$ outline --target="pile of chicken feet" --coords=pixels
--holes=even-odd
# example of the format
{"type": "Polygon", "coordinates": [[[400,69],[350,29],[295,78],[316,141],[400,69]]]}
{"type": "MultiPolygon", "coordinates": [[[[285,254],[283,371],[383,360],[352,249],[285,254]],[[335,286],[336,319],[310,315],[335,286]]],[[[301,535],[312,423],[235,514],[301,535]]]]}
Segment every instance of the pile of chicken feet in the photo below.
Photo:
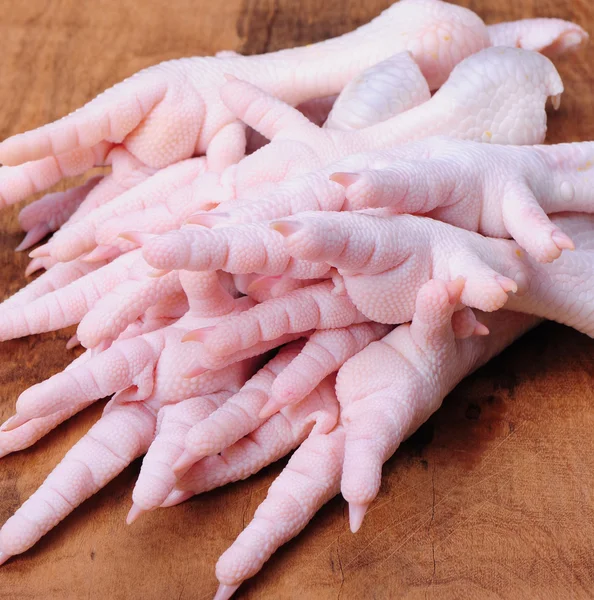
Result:
{"type": "Polygon", "coordinates": [[[49,194],[23,208],[19,220],[26,233],[20,251],[53,234],[32,252],[28,273],[45,272],[0,306],[1,341],[79,324],[69,348],[81,343],[87,350],[63,371],[21,393],[14,415],[0,427],[1,456],[30,446],[56,426],[98,400],[113,395],[102,416],[0,530],[0,563],[28,549],[83,501],[102,488],[137,457],[144,456],[127,521],[252,474],[294,450],[251,522],[217,563],[218,600],[229,598],[243,581],[257,573],[274,551],[302,530],[319,508],[340,491],[349,505],[351,530],[356,532],[379,489],[383,462],[433,413],[456,384],[544,318],[558,321],[594,337],[594,202],[587,172],[594,160],[594,143],[545,145],[547,97],[557,106],[564,85],[549,58],[582,45],[588,36],[579,26],[555,19],[538,19],[488,26],[469,10],[436,0],[402,0],[354,32],[317,44],[249,58],[226,51],[217,56],[168,61],[136,74],[59,121],[3,141],[0,148],[0,203],[6,206],[96,166],[111,166],[111,172],[68,191],[49,194]]]}

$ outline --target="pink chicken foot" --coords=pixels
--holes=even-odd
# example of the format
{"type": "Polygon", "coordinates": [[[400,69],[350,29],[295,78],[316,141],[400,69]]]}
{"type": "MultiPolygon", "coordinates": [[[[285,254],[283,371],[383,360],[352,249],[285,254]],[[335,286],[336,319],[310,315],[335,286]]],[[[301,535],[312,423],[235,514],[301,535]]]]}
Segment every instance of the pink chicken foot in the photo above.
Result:
{"type": "MultiPolygon", "coordinates": [[[[117,121],[127,132],[131,126],[133,133],[119,134],[124,140],[124,146],[116,145],[117,152],[109,152],[110,144],[98,145],[96,150],[87,148],[81,136],[75,141],[67,141],[64,135],[72,125],[89,133],[94,112],[119,110],[126,94],[132,95],[133,87],[127,82],[123,82],[101,98],[96,100],[62,121],[7,140],[0,148],[4,164],[15,164],[24,160],[14,157],[15,145],[17,155],[27,148],[36,155],[48,158],[10,169],[5,167],[0,175],[0,195],[5,203],[14,203],[34,191],[38,191],[56,183],[62,177],[81,173],[94,164],[102,164],[101,154],[121,155],[125,160],[111,160],[115,166],[124,165],[104,179],[86,203],[86,208],[79,212],[78,219],[94,207],[107,203],[122,191],[146,178],[150,171],[143,172],[143,158],[136,160],[134,153],[146,154],[144,148],[150,144],[150,137],[158,134],[161,123],[167,120],[169,108],[161,107],[150,109],[145,118],[150,119],[151,111],[159,114],[152,125],[141,132],[142,125],[135,125],[133,120],[128,123],[117,121]],[[52,155],[54,141],[61,136],[61,143],[71,150],[52,155]]],[[[494,25],[487,28],[493,45],[509,45],[537,51],[553,56],[580,45],[587,39],[587,34],[577,25],[557,19],[528,19],[523,21],[494,25]]],[[[52,194],[22,211],[21,225],[29,233],[18,248],[22,250],[38,241],[48,233],[57,229],[95,187],[99,180],[93,179],[89,183],[64,193],[52,194]]],[[[451,58],[447,51],[437,53],[424,42],[415,47],[415,54],[427,74],[432,73],[432,85],[444,80],[452,67],[451,58]],[[437,65],[429,66],[434,58],[439,56],[437,65]]],[[[201,59],[188,59],[152,67],[138,76],[146,76],[142,93],[146,98],[150,97],[148,72],[152,72],[152,79],[171,80],[175,70],[200,70],[201,59]]],[[[371,92],[368,87],[364,94],[363,105],[358,99],[349,106],[345,117],[330,119],[337,124],[354,117],[359,124],[370,121],[361,120],[361,108],[365,109],[365,98],[369,98],[371,92]]],[[[465,10],[446,4],[432,16],[432,7],[420,6],[412,7],[416,10],[426,10],[426,25],[430,28],[431,18],[440,18],[443,14],[447,22],[441,24],[442,30],[448,21],[448,11],[454,16],[456,12],[465,10]]],[[[457,31],[457,42],[469,41],[481,29],[480,20],[467,18],[465,25],[469,29],[457,31]],[[475,34],[470,33],[474,26],[475,34]]],[[[223,126],[220,140],[239,144],[239,153],[242,146],[241,129],[223,126]]],[[[484,33],[475,38],[477,45],[475,50],[484,47],[484,33]]],[[[215,134],[210,155],[216,154],[219,143],[215,134]]],[[[392,7],[392,13],[401,10],[400,18],[410,7],[410,3],[408,7],[392,7]]],[[[245,58],[233,53],[224,58],[235,58],[237,63],[245,58]]],[[[458,56],[468,55],[468,48],[456,50],[458,56]]],[[[421,99],[423,92],[411,92],[411,98],[421,99]]],[[[400,110],[413,106],[414,102],[402,102],[400,110]]],[[[398,49],[394,47],[392,55],[407,49],[403,46],[398,49]]],[[[186,117],[170,114],[169,118],[182,120],[186,117]]],[[[385,15],[376,20],[388,22],[387,11],[385,15]]],[[[372,102],[377,105],[380,95],[376,95],[372,102]]],[[[447,38],[451,49],[452,31],[447,38]]],[[[174,173],[171,172],[170,182],[175,183],[174,173]]],[[[199,162],[201,170],[205,168],[205,161],[199,162]]],[[[251,80],[262,86],[258,78],[251,80]]],[[[356,87],[356,77],[350,85],[356,87]]],[[[181,85],[170,81],[167,85],[181,85]]],[[[318,121],[323,122],[326,117],[321,117],[318,121]]],[[[415,39],[411,35],[410,44],[415,39]]],[[[212,166],[217,166],[214,159],[212,166]]]]}
{"type": "Polygon", "coordinates": [[[570,51],[575,51],[586,43],[589,37],[586,31],[577,24],[560,19],[552,18],[536,18],[495,24],[487,26],[488,32],[492,46],[513,46],[529,50],[537,51],[548,57],[553,58],[570,51]]]}
{"type": "Polygon", "coordinates": [[[285,234],[290,254],[306,260],[321,260],[336,267],[343,278],[347,294],[362,313],[374,321],[390,323],[410,321],[415,296],[423,283],[433,278],[448,280],[461,276],[467,281],[461,299],[465,305],[489,312],[496,310],[508,302],[508,293],[513,292],[508,308],[522,312],[529,312],[576,327],[592,336],[591,324],[583,314],[589,314],[589,301],[587,293],[575,293],[580,300],[572,306],[566,302],[566,297],[555,292],[552,282],[592,269],[592,251],[587,232],[592,230],[593,217],[589,215],[562,215],[553,218],[553,224],[580,235],[580,246],[573,252],[550,264],[540,264],[524,253],[514,241],[488,238],[424,217],[382,214],[376,210],[371,212],[319,213],[303,213],[290,220],[278,221],[273,226],[285,234]],[[549,291],[548,302],[533,302],[535,295],[549,291]]]}
{"type": "MultiPolygon", "coordinates": [[[[114,245],[125,251],[130,246],[117,237],[132,220],[127,216],[133,212],[135,227],[148,228],[154,233],[175,229],[183,215],[194,211],[201,201],[206,208],[216,200],[211,193],[205,194],[202,189],[209,176],[196,179],[199,173],[204,170],[203,160],[192,159],[166,168],[120,197],[86,216],[68,224],[67,231],[57,232],[46,249],[58,260],[69,260],[97,245],[114,245]],[[163,198],[169,197],[170,201],[163,205],[163,198]]],[[[361,127],[365,124],[372,124],[417,105],[430,97],[429,87],[418,66],[409,53],[404,51],[366,70],[347,85],[338,97],[332,112],[332,120],[325,126],[333,128],[361,127]],[[387,95],[392,99],[386,108],[384,97],[387,95]]]]}
{"type": "MultiPolygon", "coordinates": [[[[463,378],[500,351],[537,322],[534,318],[506,312],[480,316],[493,328],[493,334],[486,337],[472,336],[473,330],[462,327],[454,312],[463,284],[458,281],[447,284],[430,280],[419,293],[413,323],[399,327],[352,358],[340,369],[336,388],[341,406],[341,424],[329,433],[310,436],[293,455],[286,468],[270,487],[267,497],[257,510],[252,521],[217,562],[216,573],[220,586],[216,598],[222,600],[229,598],[244,580],[256,574],[276,549],[300,532],[325,502],[342,490],[350,506],[351,527],[355,531],[359,528],[367,506],[377,494],[382,463],[396,450],[399,443],[435,411],[449,391],[463,378]],[[360,447],[364,463],[357,462],[357,453],[360,447]],[[379,427],[378,444],[374,442],[379,427]],[[456,360],[449,360],[454,353],[456,360]],[[375,383],[369,386],[372,377],[375,383]]],[[[207,474],[205,463],[201,472],[207,474]]]]}
{"type": "MultiPolygon", "coordinates": [[[[148,451],[134,494],[135,499],[175,504],[195,493],[173,488],[175,479],[167,485],[168,464],[172,465],[182,452],[176,439],[193,425],[223,406],[238,388],[239,378],[227,377],[228,389],[183,400],[175,405],[163,405],[154,398],[139,402],[119,401],[109,403],[100,421],[74,446],[41,486],[0,530],[0,561],[4,562],[11,556],[25,551],[83,501],[100,489],[135,458],[148,451]]],[[[246,436],[238,440],[222,452],[225,458],[211,457],[219,463],[208,469],[208,477],[201,483],[207,489],[246,477],[295,448],[311,433],[326,433],[336,425],[338,410],[332,377],[297,407],[275,415],[266,422],[252,424],[244,429],[246,436]]],[[[192,470],[188,480],[195,489],[200,485],[200,471],[192,470]]],[[[131,523],[143,510],[135,503],[127,519],[131,523]]]]}
{"type": "Polygon", "coordinates": [[[131,514],[136,518],[143,512],[165,505],[175,504],[192,495],[248,476],[281,457],[304,440],[310,431],[328,432],[335,426],[338,416],[336,399],[333,391],[334,377],[317,382],[314,390],[297,406],[276,415],[269,420],[257,418],[258,407],[265,403],[274,379],[300,351],[303,343],[287,345],[245,384],[240,390],[207,414],[202,412],[189,414],[179,405],[171,409],[171,420],[167,421],[167,428],[162,427],[155,440],[155,447],[148,452],[134,490],[131,514]],[[210,455],[210,460],[200,460],[210,455]]]}
{"type": "Polygon", "coordinates": [[[339,369],[346,360],[383,335],[390,329],[386,326],[366,323],[339,329],[314,332],[306,342],[296,342],[286,347],[242,388],[240,392],[209,418],[190,430],[185,438],[185,453],[174,466],[175,472],[182,473],[203,457],[216,454],[245,435],[244,428],[262,424],[268,418],[285,406],[300,403],[307,396],[327,377],[339,369]]]}
{"type": "Polygon", "coordinates": [[[552,224],[546,215],[563,211],[593,212],[593,196],[588,182],[589,166],[594,159],[594,146],[592,142],[538,146],[500,146],[436,136],[387,150],[351,156],[326,168],[280,184],[275,191],[256,202],[234,206],[233,202],[224,203],[209,213],[197,213],[189,222],[211,226],[220,226],[282,218],[313,210],[331,211],[386,207],[396,212],[426,215],[450,224],[493,237],[512,237],[538,261],[549,261],[558,257],[562,250],[572,248],[572,241],[552,224]]]}
{"type": "Polygon", "coordinates": [[[29,547],[81,502],[102,487],[136,457],[145,452],[154,435],[156,416],[162,407],[190,398],[207,396],[205,402],[213,400],[213,394],[227,391],[232,393],[218,399],[223,402],[240,388],[253,371],[257,361],[243,359],[266,352],[270,348],[259,345],[222,370],[205,372],[199,377],[187,380],[183,377],[189,353],[181,352],[179,341],[186,331],[189,323],[212,322],[224,314],[245,308],[245,300],[235,301],[221,285],[217,273],[188,273],[181,277],[190,302],[190,312],[174,326],[143,335],[115,342],[109,349],[94,355],[84,354],[63,372],[22,394],[17,404],[17,414],[3,425],[0,432],[0,448],[3,454],[28,446],[60,422],[97,399],[115,393],[102,418],[80,442],[74,447],[40,489],[7,524],[0,534],[0,550],[4,559],[29,547]]]}
{"type": "Polygon", "coordinates": [[[160,278],[147,277],[153,271],[136,251],[121,256],[110,263],[103,261],[88,263],[77,261],[56,265],[14,296],[0,305],[0,339],[5,340],[41,332],[56,330],[80,322],[77,335],[85,347],[95,347],[104,341],[112,341],[150,307],[175,295],[181,291],[178,273],[172,273],[160,278]]]}
{"type": "Polygon", "coordinates": [[[165,227],[175,229],[210,200],[212,205],[244,196],[246,202],[256,202],[261,192],[272,188],[273,184],[325,166],[352,154],[385,148],[433,135],[443,134],[464,139],[502,143],[531,144],[542,142],[546,129],[545,101],[549,95],[558,96],[564,88],[551,62],[541,55],[517,49],[490,48],[471,56],[455,67],[446,83],[427,102],[373,126],[358,131],[341,131],[317,127],[298,111],[247,82],[231,80],[221,88],[221,97],[236,116],[268,138],[273,139],[271,143],[221,173],[206,173],[185,190],[180,190],[146,213],[132,212],[103,226],[109,229],[109,239],[114,239],[116,231],[134,230],[162,232],[165,227]],[[488,111],[483,105],[485,97],[490,99],[488,111]]]}
{"type": "MultiPolygon", "coordinates": [[[[184,377],[188,371],[195,368],[200,351],[188,352],[180,342],[193,328],[211,326],[222,317],[248,309],[254,303],[248,298],[234,299],[222,286],[216,273],[188,273],[182,273],[182,284],[189,300],[189,312],[171,326],[133,337],[117,340],[108,349],[98,353],[89,360],[54,376],[22,393],[17,402],[17,414],[0,428],[6,431],[22,425],[32,419],[43,417],[114,394],[121,400],[150,400],[156,398],[165,404],[185,398],[218,390],[221,380],[225,380],[226,366],[260,354],[275,347],[274,343],[258,344],[217,362],[217,369],[202,368],[196,377],[184,377]]],[[[275,345],[284,343],[289,340],[286,336],[275,345]]]]}
{"type": "Polygon", "coordinates": [[[10,138],[0,144],[0,162],[18,169],[0,175],[0,205],[15,202],[35,190],[40,190],[56,183],[64,176],[81,174],[93,166],[102,164],[110,152],[123,150],[139,165],[159,169],[196,155],[206,155],[206,167],[217,172],[241,159],[246,145],[245,128],[223,104],[217,92],[226,74],[237,75],[293,104],[338,93],[346,83],[366,68],[400,52],[411,50],[433,89],[438,88],[459,59],[487,46],[490,41],[484,23],[472,11],[445,3],[428,0],[404,0],[395,4],[371,22],[348,34],[307,47],[291,49],[261,56],[245,57],[235,54],[218,57],[189,58],[165,62],[149,68],[114,86],[81,108],[56,122],[10,138]],[[448,44],[436,33],[448,33],[448,44]],[[407,31],[407,36],[398,35],[398,31],[407,31]]]}
{"type": "Polygon", "coordinates": [[[455,137],[500,143],[531,144],[542,142],[546,128],[545,100],[549,96],[557,96],[564,90],[561,81],[551,62],[540,54],[510,48],[487,48],[465,59],[454,68],[445,84],[427,102],[375,125],[357,131],[336,131],[317,127],[296,110],[247,82],[231,80],[221,88],[221,98],[237,117],[269,139],[271,143],[221,174],[221,183],[238,197],[243,191],[264,182],[276,182],[325,165],[354,153],[379,149],[433,135],[446,134],[455,137]],[[531,75],[524,83],[518,84],[524,73],[531,75]],[[485,111],[484,100],[489,97],[489,109],[485,111]],[[521,127],[510,127],[510,123],[522,123],[521,127]],[[515,102],[516,98],[524,98],[523,102],[515,102]]]}
{"type": "Polygon", "coordinates": [[[345,450],[341,490],[350,507],[351,530],[356,531],[360,526],[367,508],[379,491],[382,465],[395,451],[401,442],[410,435],[440,406],[443,399],[459,381],[500,352],[514,340],[537,323],[537,318],[506,311],[479,315],[480,320],[492,333],[487,336],[456,338],[454,315],[455,306],[460,296],[460,288],[456,289],[457,282],[447,283],[432,281],[424,285],[419,294],[412,323],[397,328],[380,341],[371,344],[342,367],[337,378],[337,392],[341,407],[341,417],[345,430],[345,450]]]}
{"type": "Polygon", "coordinates": [[[592,335],[588,295],[576,292],[575,297],[584,299],[577,303],[555,293],[553,280],[569,276],[577,269],[579,274],[585,263],[591,269],[592,253],[587,237],[592,227],[592,217],[582,215],[553,218],[567,230],[580,235],[580,245],[573,253],[550,264],[538,263],[522,252],[515,242],[489,238],[423,217],[393,215],[377,209],[370,212],[322,213],[303,213],[292,219],[274,222],[272,226],[286,238],[288,252],[304,260],[321,261],[335,266],[341,275],[346,294],[337,291],[333,282],[329,281],[302,288],[263,302],[241,314],[223,320],[211,328],[202,328],[185,336],[186,340],[200,341],[210,355],[223,357],[281,336],[310,330],[350,326],[367,318],[382,323],[403,324],[411,319],[416,295],[423,284],[434,277],[449,281],[462,276],[466,281],[461,302],[484,311],[498,310],[509,301],[508,308],[560,321],[592,335]],[[546,290],[548,294],[546,301],[537,299],[546,290]]]}

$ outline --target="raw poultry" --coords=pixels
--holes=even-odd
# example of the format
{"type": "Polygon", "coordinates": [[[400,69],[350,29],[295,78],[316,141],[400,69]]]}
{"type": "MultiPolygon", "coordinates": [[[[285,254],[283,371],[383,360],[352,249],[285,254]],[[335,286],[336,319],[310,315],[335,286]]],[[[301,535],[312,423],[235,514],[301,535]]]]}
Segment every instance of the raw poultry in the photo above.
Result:
{"type": "Polygon", "coordinates": [[[31,269],[47,271],[0,306],[0,336],[3,340],[79,324],[75,340],[89,349],[64,371],[20,394],[15,415],[0,428],[1,454],[27,448],[60,423],[97,400],[113,394],[104,414],[0,531],[0,563],[25,550],[138,457],[145,454],[128,519],[247,476],[296,449],[252,521],[218,563],[219,599],[228,598],[246,578],[253,576],[276,549],[301,530],[324,502],[341,491],[350,506],[351,528],[356,531],[379,488],[381,465],[462,379],[543,318],[554,319],[594,336],[594,223],[586,173],[592,162],[591,143],[544,146],[547,97],[557,105],[564,86],[551,62],[534,49],[552,56],[580,45],[587,36],[578,26],[553,19],[485,26],[473,12],[435,0],[402,0],[356,32],[309,47],[250,58],[232,54],[160,64],[118,85],[67,118],[0,144],[0,191],[7,205],[101,163],[113,166],[111,174],[64,193],[50,194],[23,210],[20,221],[28,232],[23,249],[56,230],[47,243],[34,250],[31,269]],[[248,140],[258,140],[246,127],[272,141],[244,157],[248,140]],[[329,119],[322,128],[306,116],[314,109],[329,119]]]}

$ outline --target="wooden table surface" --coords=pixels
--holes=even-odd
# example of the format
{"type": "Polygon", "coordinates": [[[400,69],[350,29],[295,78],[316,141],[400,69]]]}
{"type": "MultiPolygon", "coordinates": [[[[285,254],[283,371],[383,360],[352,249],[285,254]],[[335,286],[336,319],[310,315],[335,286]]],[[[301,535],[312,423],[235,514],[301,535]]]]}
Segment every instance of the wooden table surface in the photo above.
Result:
{"type": "MultiPolygon", "coordinates": [[[[279,551],[253,580],[241,587],[240,598],[386,599],[391,598],[591,598],[594,594],[594,341],[557,324],[544,324],[462,384],[448,397],[443,408],[386,463],[382,488],[358,535],[350,534],[345,503],[337,497],[324,507],[302,534],[279,551]]],[[[343,33],[370,19],[390,4],[390,0],[227,0],[223,2],[204,0],[98,0],[92,3],[73,0],[2,0],[0,7],[0,138],[56,119],[135,71],[166,59],[232,49],[245,53],[265,52],[343,33]]],[[[148,514],[131,527],[125,525],[137,463],[76,511],[32,549],[1,567],[0,599],[209,599],[215,590],[214,563],[249,520],[285,460],[250,479],[204,495],[177,507],[148,514]]],[[[61,426],[30,449],[5,458],[0,462],[0,521],[4,521],[34,491],[67,450],[100,415],[101,402],[61,426]]],[[[22,390],[64,368],[74,356],[64,348],[72,330],[0,343],[0,419],[12,415],[15,399],[22,390]]],[[[594,63],[588,50],[556,62],[566,87],[561,110],[549,117],[549,142],[594,139],[594,63]]],[[[594,33],[594,8],[588,0],[479,0],[462,2],[490,22],[537,16],[554,16],[574,20],[594,33]]],[[[20,238],[14,207],[0,215],[0,298],[25,285],[26,255],[12,253],[20,238]]]]}

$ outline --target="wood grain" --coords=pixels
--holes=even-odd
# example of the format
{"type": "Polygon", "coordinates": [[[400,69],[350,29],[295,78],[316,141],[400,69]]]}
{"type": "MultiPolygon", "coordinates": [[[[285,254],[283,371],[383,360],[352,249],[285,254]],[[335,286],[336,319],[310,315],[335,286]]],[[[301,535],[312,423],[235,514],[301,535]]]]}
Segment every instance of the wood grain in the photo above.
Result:
{"type": "MultiPolygon", "coordinates": [[[[278,552],[255,579],[243,586],[239,597],[284,599],[433,598],[590,598],[594,589],[594,342],[568,329],[548,323],[527,336],[456,389],[439,412],[387,462],[381,491],[358,535],[349,533],[344,503],[339,497],[330,502],[299,537],[278,552]]],[[[127,75],[164,59],[231,49],[250,54],[310,42],[353,29],[390,4],[388,0],[229,0],[220,3],[203,0],[99,0],[93,3],[71,0],[3,0],[0,4],[0,136],[6,136],[60,117],[127,75]]],[[[33,549],[1,567],[0,599],[207,599],[215,592],[214,563],[251,517],[272,479],[281,471],[284,461],[248,480],[202,496],[175,508],[150,514],[131,527],[125,525],[137,463],[71,515],[33,549]]],[[[0,465],[0,521],[4,521],[36,488],[54,465],[101,413],[97,405],[58,428],[31,449],[3,459],[0,465]]],[[[73,355],[64,349],[70,330],[0,344],[0,419],[9,417],[19,391],[65,367],[73,355]]],[[[594,65],[585,52],[557,62],[566,87],[561,110],[550,117],[550,142],[594,139],[594,65]]],[[[533,16],[555,16],[574,20],[594,33],[594,7],[586,0],[560,2],[551,0],[473,0],[464,3],[490,22],[533,16]]],[[[0,215],[0,295],[6,296],[23,285],[26,256],[12,253],[19,240],[16,206],[0,215]]]]}

